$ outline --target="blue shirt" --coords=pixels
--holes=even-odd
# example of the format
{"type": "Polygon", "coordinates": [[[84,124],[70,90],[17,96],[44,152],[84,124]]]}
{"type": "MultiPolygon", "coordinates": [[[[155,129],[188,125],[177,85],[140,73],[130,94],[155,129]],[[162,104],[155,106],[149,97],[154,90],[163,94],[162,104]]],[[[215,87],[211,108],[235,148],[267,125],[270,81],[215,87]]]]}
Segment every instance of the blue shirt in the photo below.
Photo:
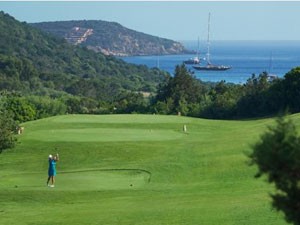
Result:
{"type": "Polygon", "coordinates": [[[56,161],[53,159],[49,159],[49,164],[48,175],[51,176],[55,176],[56,174],[56,161]]]}

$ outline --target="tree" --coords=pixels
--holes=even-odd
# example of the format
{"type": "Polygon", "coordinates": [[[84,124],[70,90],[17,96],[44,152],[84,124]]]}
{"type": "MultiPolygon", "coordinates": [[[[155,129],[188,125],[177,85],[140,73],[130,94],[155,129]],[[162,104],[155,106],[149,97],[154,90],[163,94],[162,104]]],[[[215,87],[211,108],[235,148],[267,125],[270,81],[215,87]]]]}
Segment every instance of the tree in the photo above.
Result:
{"type": "Polygon", "coordinates": [[[176,108],[177,107],[179,107],[179,102],[181,101],[185,101],[189,104],[191,103],[195,103],[199,102],[203,93],[203,91],[199,81],[189,73],[189,72],[184,64],[180,65],[177,65],[175,69],[175,73],[174,77],[171,82],[171,87],[172,97],[174,100],[176,108]]]}
{"type": "Polygon", "coordinates": [[[235,115],[236,105],[241,94],[242,93],[241,86],[232,84],[228,84],[224,81],[223,81],[216,83],[216,86],[211,89],[208,93],[207,99],[204,99],[202,103],[204,102],[206,103],[206,107],[204,107],[200,115],[203,117],[208,118],[213,118],[224,119],[233,118],[235,115]]]}
{"type": "Polygon", "coordinates": [[[238,116],[243,117],[253,117],[267,115],[268,113],[268,106],[269,104],[267,100],[267,94],[271,84],[268,80],[268,74],[265,72],[261,73],[257,78],[254,73],[251,78],[249,78],[244,86],[244,95],[240,98],[236,104],[237,104],[237,112],[238,116]]]}
{"type": "Polygon", "coordinates": [[[24,122],[34,120],[36,113],[35,109],[34,108],[24,97],[14,96],[9,96],[6,101],[5,104],[5,108],[13,115],[13,119],[21,123],[24,122]]]}
{"type": "Polygon", "coordinates": [[[115,113],[144,113],[148,111],[149,104],[146,99],[141,93],[127,92],[122,92],[113,103],[115,107],[116,108],[115,113]]]}
{"type": "Polygon", "coordinates": [[[290,111],[294,113],[300,111],[300,107],[299,103],[300,99],[300,87],[299,89],[300,83],[300,67],[298,67],[293,69],[284,76],[285,79],[283,80],[284,92],[282,93],[285,97],[285,101],[287,105],[286,107],[288,107],[290,111]]]}
{"type": "Polygon", "coordinates": [[[8,112],[0,109],[0,153],[4,150],[12,147],[15,145],[16,139],[14,136],[14,132],[16,128],[16,124],[8,112]]]}
{"type": "Polygon", "coordinates": [[[277,190],[276,194],[272,194],[273,203],[273,207],[280,211],[284,212],[287,221],[296,225],[300,225],[300,157],[300,138],[297,134],[295,126],[290,120],[280,117],[277,121],[276,126],[272,127],[264,134],[262,136],[260,141],[254,145],[252,154],[250,155],[251,163],[258,165],[258,172],[255,177],[260,177],[265,174],[268,178],[268,183],[274,183],[277,190]]]}
{"type": "Polygon", "coordinates": [[[62,100],[57,99],[53,99],[47,96],[28,96],[26,98],[29,104],[33,106],[31,107],[34,108],[36,113],[35,115],[35,119],[39,119],[51,116],[66,114],[67,107],[62,101],[62,100]]]}
{"type": "Polygon", "coordinates": [[[187,69],[184,64],[176,66],[175,73],[174,77],[168,77],[158,88],[156,99],[154,106],[159,114],[164,112],[176,114],[180,112],[184,115],[188,115],[193,107],[201,101],[204,93],[204,88],[200,81],[193,77],[187,69]]]}

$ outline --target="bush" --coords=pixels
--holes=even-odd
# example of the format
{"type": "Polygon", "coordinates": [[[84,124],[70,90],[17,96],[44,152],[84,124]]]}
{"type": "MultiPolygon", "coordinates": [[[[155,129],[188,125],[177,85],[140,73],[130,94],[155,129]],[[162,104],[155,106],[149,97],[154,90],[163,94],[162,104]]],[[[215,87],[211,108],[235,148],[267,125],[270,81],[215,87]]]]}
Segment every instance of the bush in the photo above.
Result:
{"type": "Polygon", "coordinates": [[[15,145],[16,139],[14,135],[15,129],[16,131],[16,124],[10,115],[7,111],[0,110],[1,111],[0,116],[0,153],[4,150],[10,148],[11,148],[15,145]]]}

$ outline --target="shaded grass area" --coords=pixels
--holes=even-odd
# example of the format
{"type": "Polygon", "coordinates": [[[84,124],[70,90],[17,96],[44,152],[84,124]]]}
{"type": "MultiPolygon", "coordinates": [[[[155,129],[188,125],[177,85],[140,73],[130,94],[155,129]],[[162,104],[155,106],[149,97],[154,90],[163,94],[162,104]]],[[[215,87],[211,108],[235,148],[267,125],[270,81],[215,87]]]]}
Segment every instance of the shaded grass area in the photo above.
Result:
{"type": "MultiPolygon", "coordinates": [[[[82,115],[70,115],[49,118],[24,124],[25,132],[19,139],[19,143],[17,147],[0,155],[0,224],[140,224],[209,224],[213,225],[220,224],[286,224],[281,214],[272,210],[269,195],[274,189],[262,180],[254,180],[255,167],[249,167],[246,153],[250,151],[251,145],[256,142],[266,126],[274,123],[273,119],[246,121],[229,121],[207,120],[173,116],[143,115],[110,115],[104,116],[82,115]],[[49,153],[55,153],[60,152],[61,159],[58,165],[57,183],[55,188],[46,188],[47,168],[47,157],[49,153]],[[187,134],[182,131],[183,125],[187,125],[187,134]]],[[[293,115],[292,118],[299,128],[300,115],[293,115]]]]}

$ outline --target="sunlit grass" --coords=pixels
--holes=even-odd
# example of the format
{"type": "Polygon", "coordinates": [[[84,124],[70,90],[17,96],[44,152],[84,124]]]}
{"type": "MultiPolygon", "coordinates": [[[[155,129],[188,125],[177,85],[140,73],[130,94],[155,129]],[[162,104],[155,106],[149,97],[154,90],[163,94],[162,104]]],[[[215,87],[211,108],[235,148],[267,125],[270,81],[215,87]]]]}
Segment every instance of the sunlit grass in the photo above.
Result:
{"type": "MultiPolygon", "coordinates": [[[[152,224],[187,224],[191,225],[242,224],[256,225],[275,224],[281,225],[286,224],[281,214],[272,210],[269,195],[274,189],[263,180],[254,179],[256,168],[249,166],[246,154],[251,150],[251,145],[257,141],[268,125],[273,124],[274,119],[269,119],[246,121],[228,121],[210,120],[173,116],[145,115],[69,115],[49,118],[24,124],[25,132],[20,136],[17,147],[0,155],[0,224],[106,224],[152,224]],[[47,171],[47,154],[60,152],[61,158],[57,165],[58,173],[55,188],[46,187],[47,171]],[[183,125],[187,125],[187,132],[183,133],[183,125]]],[[[300,115],[293,115],[292,117],[299,128],[300,115]]]]}

